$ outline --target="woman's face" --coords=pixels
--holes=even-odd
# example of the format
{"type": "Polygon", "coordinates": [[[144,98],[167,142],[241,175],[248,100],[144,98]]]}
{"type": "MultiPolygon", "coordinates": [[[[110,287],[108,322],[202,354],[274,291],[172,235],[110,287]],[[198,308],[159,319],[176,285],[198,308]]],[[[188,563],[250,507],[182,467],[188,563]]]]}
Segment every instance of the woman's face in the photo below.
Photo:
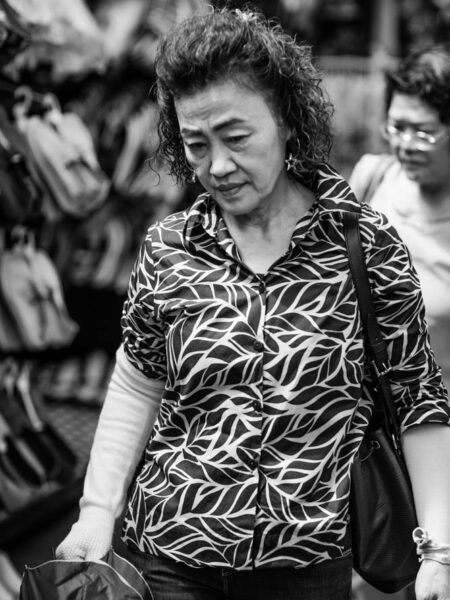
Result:
{"type": "Polygon", "coordinates": [[[450,142],[449,127],[442,123],[436,110],[418,97],[398,93],[394,93],[387,115],[387,124],[393,126],[397,134],[390,135],[389,141],[392,150],[397,157],[409,179],[413,180],[424,186],[440,187],[450,181],[450,142]],[[417,131],[432,135],[436,140],[436,144],[427,144],[426,137],[421,134],[417,135],[417,131]]]}
{"type": "Polygon", "coordinates": [[[175,105],[187,161],[195,172],[200,182],[216,201],[224,212],[235,216],[246,215],[259,210],[274,199],[279,200],[287,177],[284,160],[288,130],[280,125],[262,94],[229,78],[210,85],[191,95],[176,100],[175,105]]]}

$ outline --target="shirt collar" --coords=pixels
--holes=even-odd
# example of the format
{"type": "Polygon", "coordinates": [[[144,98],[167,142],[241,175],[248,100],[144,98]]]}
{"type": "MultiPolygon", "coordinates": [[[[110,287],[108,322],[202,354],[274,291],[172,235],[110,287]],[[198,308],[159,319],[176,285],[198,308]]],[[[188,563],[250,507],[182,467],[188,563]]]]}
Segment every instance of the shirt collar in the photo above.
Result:
{"type": "Polygon", "coordinates": [[[184,229],[184,235],[185,239],[189,239],[194,235],[194,231],[197,225],[200,225],[204,231],[212,237],[216,237],[217,229],[220,217],[217,208],[217,206],[209,194],[210,193],[203,193],[197,197],[193,204],[187,212],[187,216],[184,229]]]}
{"type": "MultiPolygon", "coordinates": [[[[323,163],[317,170],[312,182],[312,190],[317,197],[311,209],[305,217],[300,220],[293,236],[293,244],[299,243],[306,233],[318,220],[322,214],[336,211],[341,212],[347,210],[353,211],[358,210],[359,204],[345,179],[326,163],[323,163]]],[[[220,222],[220,214],[216,204],[208,193],[203,193],[197,197],[193,204],[187,212],[184,233],[185,239],[191,239],[195,234],[195,226],[200,226],[210,237],[217,238],[220,222]]]]}

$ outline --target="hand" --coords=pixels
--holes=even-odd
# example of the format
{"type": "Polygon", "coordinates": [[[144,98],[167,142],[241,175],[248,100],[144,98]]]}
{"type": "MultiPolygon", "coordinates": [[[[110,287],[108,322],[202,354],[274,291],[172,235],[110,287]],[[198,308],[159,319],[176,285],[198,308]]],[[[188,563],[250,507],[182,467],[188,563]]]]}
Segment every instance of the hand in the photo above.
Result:
{"type": "Polygon", "coordinates": [[[421,564],[416,580],[415,586],[416,600],[450,600],[450,565],[444,565],[435,561],[428,560],[424,560],[421,564]]]}
{"type": "Polygon", "coordinates": [[[97,560],[103,558],[107,553],[111,547],[112,543],[113,532],[112,528],[93,526],[88,526],[78,521],[72,527],[70,532],[57,548],[55,552],[56,559],[73,560],[97,560]]]}

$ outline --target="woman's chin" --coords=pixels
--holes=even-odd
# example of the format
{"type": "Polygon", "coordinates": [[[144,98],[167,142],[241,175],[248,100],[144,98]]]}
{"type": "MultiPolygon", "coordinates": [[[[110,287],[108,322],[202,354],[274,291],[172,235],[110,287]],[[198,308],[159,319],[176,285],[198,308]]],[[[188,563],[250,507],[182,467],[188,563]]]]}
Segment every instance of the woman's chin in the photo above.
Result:
{"type": "Polygon", "coordinates": [[[423,166],[417,163],[407,162],[402,162],[402,167],[405,173],[408,178],[414,181],[420,181],[424,175],[423,166]]]}

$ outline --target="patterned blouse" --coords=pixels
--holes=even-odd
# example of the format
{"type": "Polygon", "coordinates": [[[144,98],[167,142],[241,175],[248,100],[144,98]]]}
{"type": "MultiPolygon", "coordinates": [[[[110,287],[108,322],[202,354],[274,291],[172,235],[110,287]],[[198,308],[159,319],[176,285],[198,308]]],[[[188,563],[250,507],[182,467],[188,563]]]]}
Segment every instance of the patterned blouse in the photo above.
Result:
{"type": "MultiPolygon", "coordinates": [[[[288,566],[300,567],[347,555],[350,551],[348,502],[350,466],[371,414],[372,403],[364,361],[361,324],[346,253],[342,221],[343,212],[355,210],[357,203],[346,182],[326,164],[315,176],[313,207],[298,222],[288,251],[261,277],[244,266],[216,205],[207,194],[201,195],[187,212],[175,214],[150,227],[134,269],[122,318],[125,353],[133,365],[148,376],[166,382],[159,416],[151,435],[138,477],[131,489],[123,536],[130,548],[178,560],[190,565],[243,569],[288,566]]],[[[429,344],[419,284],[406,249],[384,216],[362,205],[361,234],[382,331],[389,345],[393,370],[391,378],[402,430],[421,423],[450,423],[448,399],[429,344]]]]}

